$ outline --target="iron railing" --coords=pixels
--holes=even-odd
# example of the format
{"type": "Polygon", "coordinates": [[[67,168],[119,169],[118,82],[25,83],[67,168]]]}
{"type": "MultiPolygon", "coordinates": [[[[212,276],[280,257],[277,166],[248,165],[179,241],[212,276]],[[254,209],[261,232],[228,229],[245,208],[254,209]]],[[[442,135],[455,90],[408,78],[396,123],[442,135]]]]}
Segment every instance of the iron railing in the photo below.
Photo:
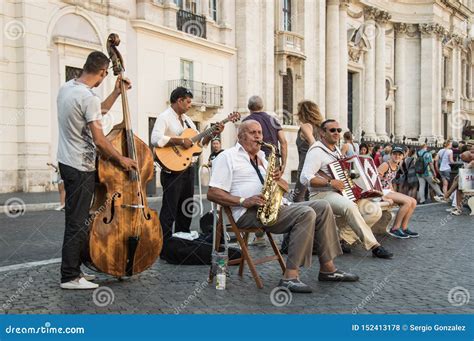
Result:
{"type": "Polygon", "coordinates": [[[171,93],[176,87],[181,86],[186,88],[190,90],[193,94],[193,105],[202,105],[208,107],[223,107],[223,87],[218,85],[195,81],[183,79],[176,80],[172,80],[168,81],[169,93],[171,93]]]}
{"type": "Polygon", "coordinates": [[[180,9],[177,13],[177,29],[184,32],[195,36],[200,37],[206,39],[206,18],[203,16],[197,15],[191,12],[185,11],[180,9]]]}

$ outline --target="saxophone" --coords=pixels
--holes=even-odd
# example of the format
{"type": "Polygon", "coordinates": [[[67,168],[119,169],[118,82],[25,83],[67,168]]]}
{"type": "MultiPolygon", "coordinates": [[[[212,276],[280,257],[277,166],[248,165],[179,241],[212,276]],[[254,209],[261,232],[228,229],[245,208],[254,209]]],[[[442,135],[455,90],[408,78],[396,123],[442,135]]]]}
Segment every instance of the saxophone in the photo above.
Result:
{"type": "Polygon", "coordinates": [[[262,195],[265,201],[265,205],[260,207],[257,212],[257,218],[264,226],[270,226],[276,223],[283,196],[288,190],[288,184],[283,180],[275,181],[273,178],[273,174],[277,166],[277,155],[275,146],[264,142],[259,142],[262,146],[266,146],[272,150],[268,159],[268,166],[262,190],[262,195]]]}

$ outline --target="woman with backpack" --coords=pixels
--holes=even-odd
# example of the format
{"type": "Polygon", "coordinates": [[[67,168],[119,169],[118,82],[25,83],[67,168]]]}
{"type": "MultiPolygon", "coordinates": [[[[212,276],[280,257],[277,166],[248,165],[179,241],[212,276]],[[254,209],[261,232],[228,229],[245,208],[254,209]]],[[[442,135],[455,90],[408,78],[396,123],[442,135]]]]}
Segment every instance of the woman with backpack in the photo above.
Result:
{"type": "Polygon", "coordinates": [[[407,155],[403,162],[406,170],[406,180],[404,184],[404,193],[416,200],[417,196],[418,186],[419,182],[416,174],[415,165],[415,154],[416,150],[413,148],[409,148],[407,155]]]}
{"type": "Polygon", "coordinates": [[[419,183],[419,204],[421,205],[425,203],[426,193],[425,195],[426,183],[434,190],[436,194],[434,197],[435,200],[439,202],[445,202],[443,194],[439,186],[436,182],[435,177],[436,172],[433,164],[433,160],[431,152],[429,152],[426,144],[423,144],[417,154],[417,159],[415,163],[415,171],[416,171],[419,183]]]}
{"type": "Polygon", "coordinates": [[[383,200],[388,202],[395,203],[400,207],[397,213],[394,223],[389,232],[389,234],[396,238],[405,239],[418,237],[418,233],[412,231],[408,228],[408,224],[417,204],[416,200],[404,194],[395,192],[393,189],[392,182],[395,178],[396,174],[399,169],[404,153],[403,148],[396,146],[391,152],[389,160],[381,164],[378,169],[383,190],[383,200]]]}

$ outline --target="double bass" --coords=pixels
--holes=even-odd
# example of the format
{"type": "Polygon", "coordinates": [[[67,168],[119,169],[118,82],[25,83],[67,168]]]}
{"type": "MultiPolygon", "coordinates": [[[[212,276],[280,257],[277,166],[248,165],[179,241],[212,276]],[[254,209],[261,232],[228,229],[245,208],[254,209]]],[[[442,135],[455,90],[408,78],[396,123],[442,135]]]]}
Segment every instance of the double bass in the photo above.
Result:
{"type": "MultiPolygon", "coordinates": [[[[133,133],[131,125],[130,115],[125,82],[121,81],[121,95],[123,114],[123,121],[115,126],[106,137],[117,150],[123,155],[137,161],[138,165],[138,170],[125,171],[115,163],[102,157],[97,159],[97,171],[100,184],[96,185],[94,200],[92,207],[93,214],[89,232],[89,244],[85,263],[102,272],[118,277],[131,276],[147,269],[155,262],[161,251],[163,242],[162,231],[157,212],[148,206],[146,194],[146,185],[153,177],[154,169],[153,156],[149,147],[133,133]]],[[[114,76],[123,75],[124,71],[123,59],[117,47],[120,43],[119,35],[111,33],[107,41],[107,50],[113,65],[114,76]]]]}

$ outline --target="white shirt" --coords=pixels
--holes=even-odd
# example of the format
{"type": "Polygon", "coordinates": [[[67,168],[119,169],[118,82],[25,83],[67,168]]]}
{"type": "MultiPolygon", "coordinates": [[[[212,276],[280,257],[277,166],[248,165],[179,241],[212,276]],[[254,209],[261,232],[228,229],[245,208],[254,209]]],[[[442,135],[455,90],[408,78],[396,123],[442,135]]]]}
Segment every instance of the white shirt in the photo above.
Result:
{"type": "Polygon", "coordinates": [[[169,141],[171,137],[176,137],[182,134],[183,131],[189,127],[197,131],[196,127],[193,121],[186,115],[182,113],[183,126],[180,121],[177,113],[170,107],[169,108],[157,116],[153,130],[151,136],[151,142],[153,146],[164,147],[169,141]]]}
{"type": "Polygon", "coordinates": [[[440,171],[451,171],[450,162],[450,154],[451,156],[453,155],[453,151],[451,149],[447,149],[445,148],[441,150],[438,155],[440,158],[440,171]]]}
{"type": "Polygon", "coordinates": [[[57,157],[58,162],[69,166],[81,171],[94,171],[96,159],[96,147],[94,143],[91,131],[88,125],[90,122],[102,120],[101,107],[101,102],[98,96],[94,93],[90,87],[83,83],[73,79],[64,84],[60,89],[58,93],[57,100],[59,137],[57,157]]]}
{"type": "MultiPolygon", "coordinates": [[[[234,147],[227,149],[219,154],[213,161],[213,170],[210,181],[209,186],[221,189],[235,196],[246,198],[256,195],[261,194],[263,186],[254,167],[252,166],[249,155],[238,142],[234,147]]],[[[259,150],[257,157],[262,161],[263,167],[259,165],[259,169],[264,179],[266,174],[267,161],[265,159],[265,153],[259,150]]],[[[236,221],[248,210],[244,207],[236,206],[231,208],[234,220],[236,221]]]]}
{"type": "Polygon", "coordinates": [[[321,187],[311,187],[310,184],[311,180],[316,177],[319,170],[323,172],[331,178],[333,178],[331,171],[329,169],[328,164],[329,164],[341,158],[341,152],[337,146],[335,147],[335,151],[332,151],[325,146],[321,141],[316,141],[310,148],[307,153],[302,171],[300,177],[300,182],[309,188],[310,192],[316,192],[332,190],[332,188],[328,186],[327,188],[321,187]]]}

